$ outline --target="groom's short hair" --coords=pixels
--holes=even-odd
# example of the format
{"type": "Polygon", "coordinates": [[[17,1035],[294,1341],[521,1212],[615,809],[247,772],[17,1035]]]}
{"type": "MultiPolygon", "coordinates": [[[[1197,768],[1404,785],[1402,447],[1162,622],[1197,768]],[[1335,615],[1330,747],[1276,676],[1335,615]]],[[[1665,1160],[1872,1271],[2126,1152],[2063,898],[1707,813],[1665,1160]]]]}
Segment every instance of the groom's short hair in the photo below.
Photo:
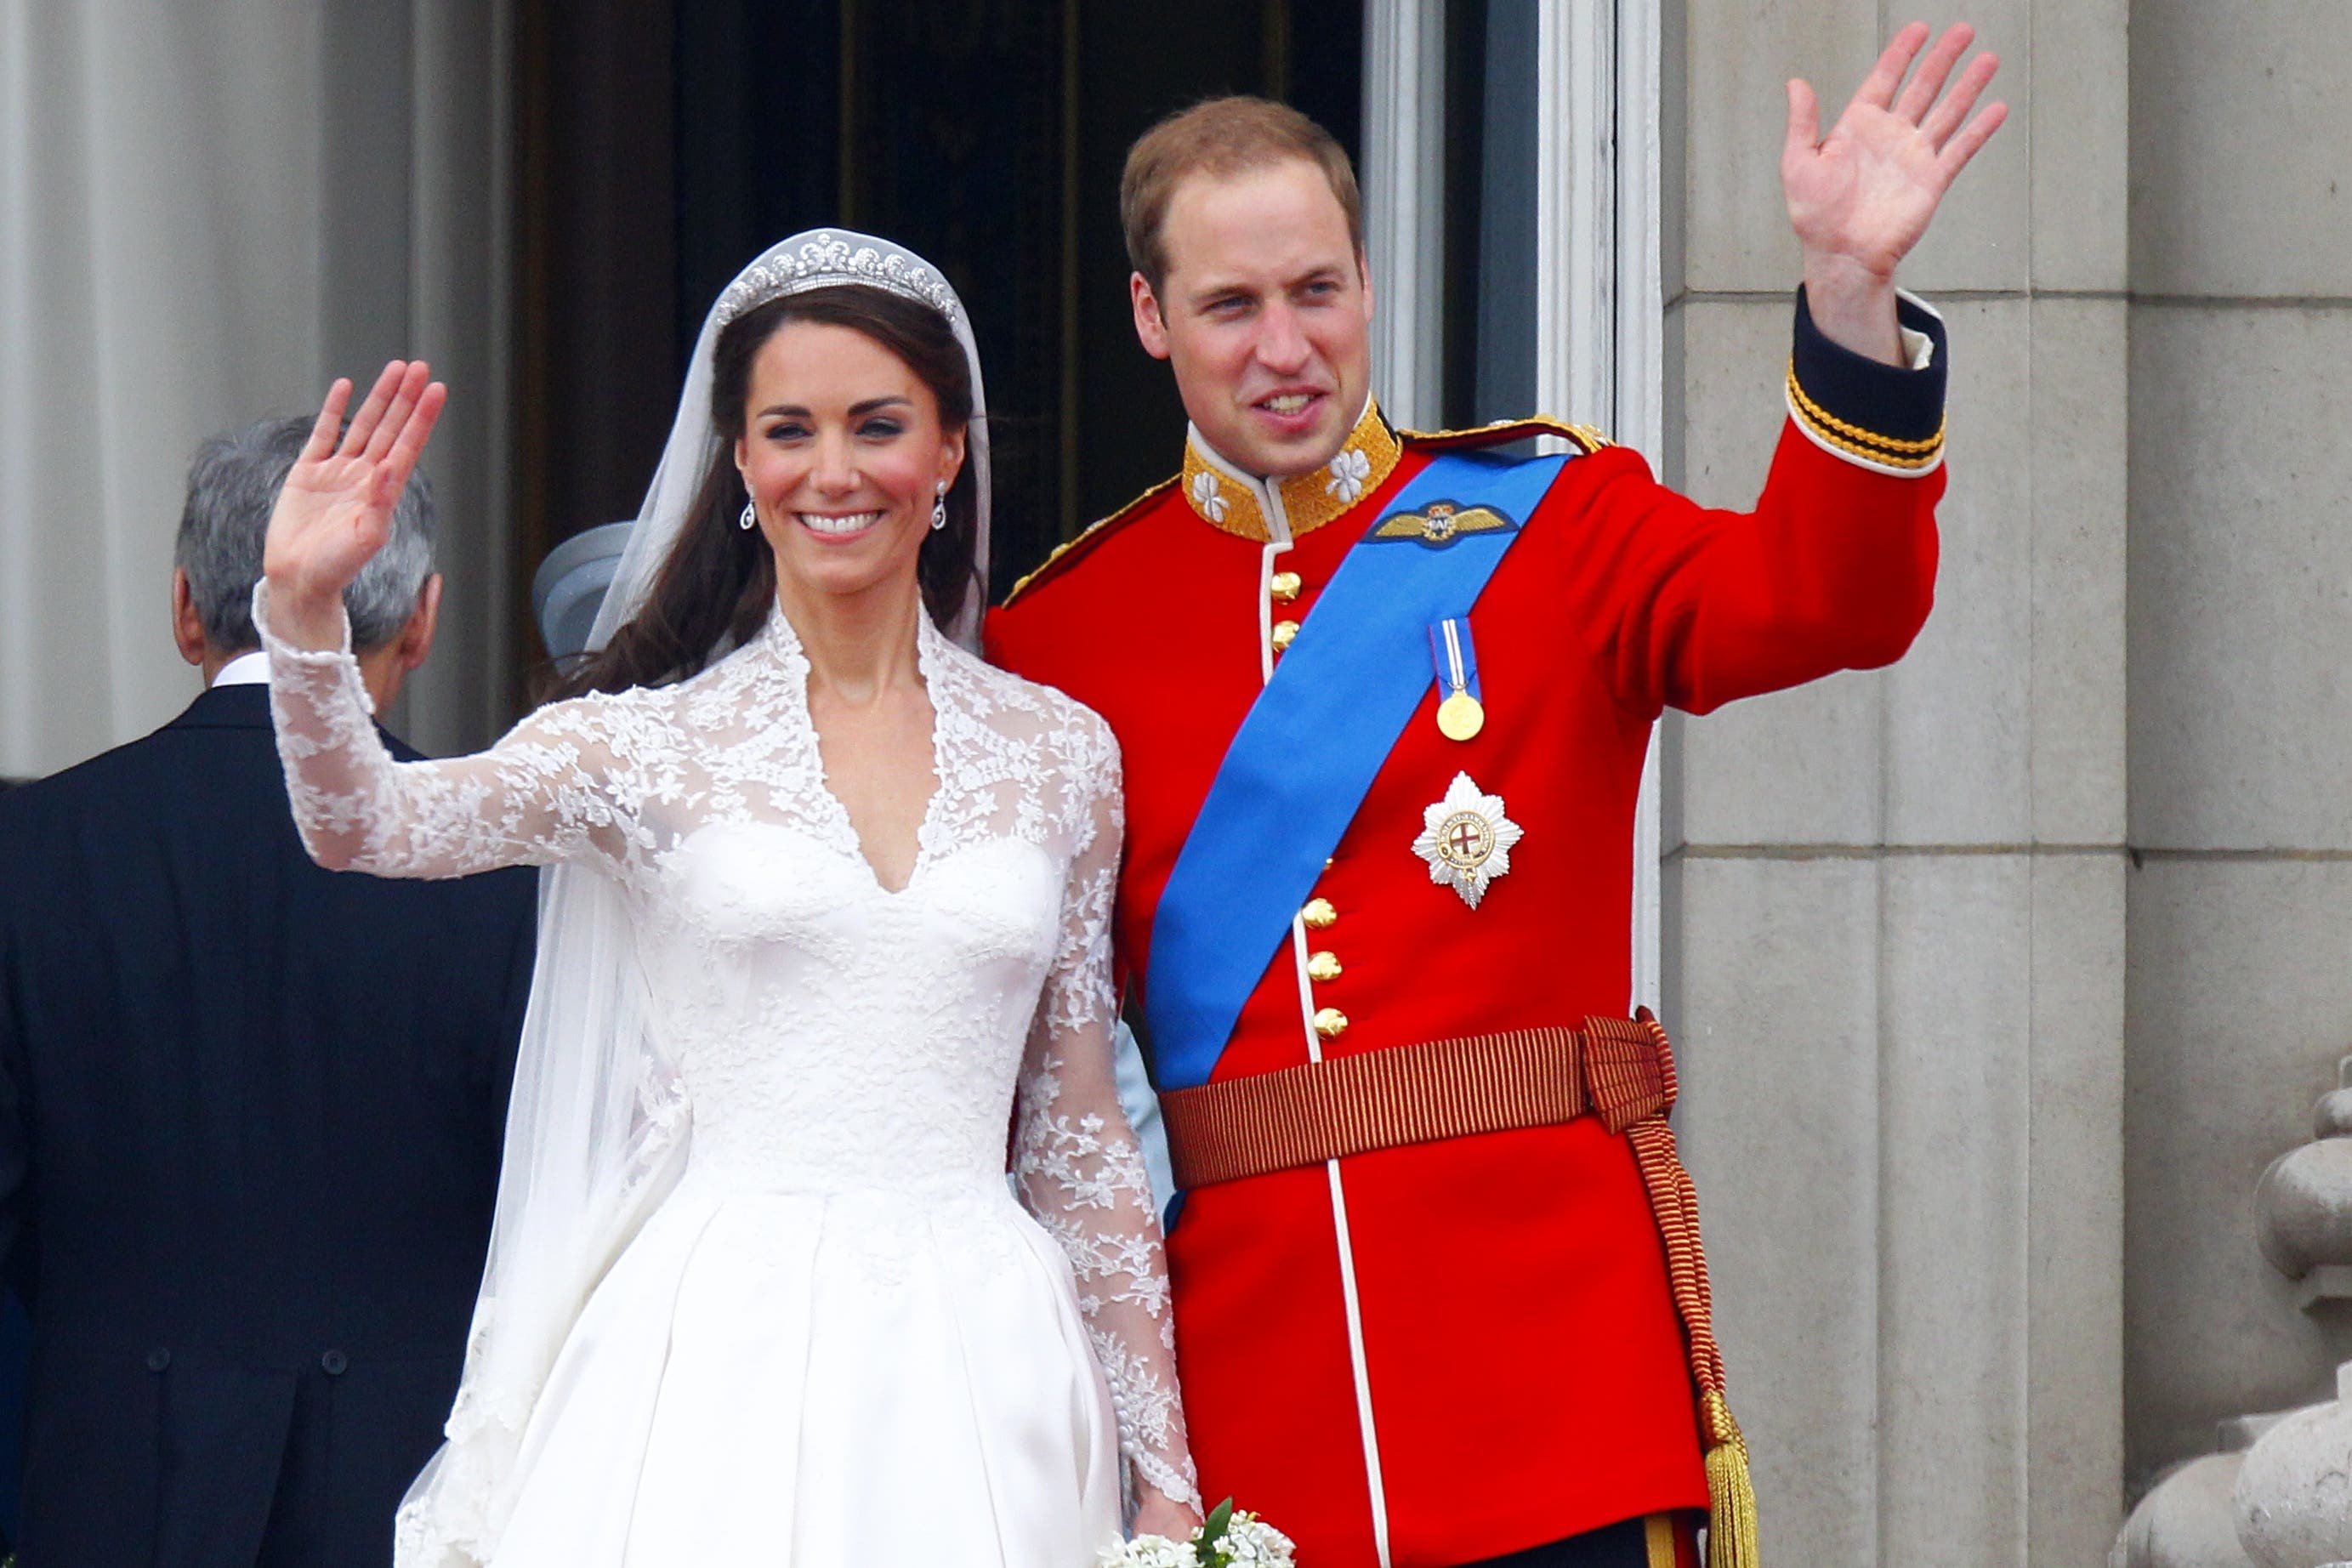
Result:
{"type": "Polygon", "coordinates": [[[1125,163],[1119,208],[1130,263],[1158,293],[1164,279],[1168,260],[1161,231],[1172,194],[1184,177],[1198,173],[1227,177],[1290,159],[1302,158],[1319,166],[1347,218],[1354,248],[1360,256],[1365,245],[1360,195],[1349,157],[1337,140],[1307,116],[1285,104],[1251,95],[1213,98],[1161,120],[1131,146],[1125,163]]]}

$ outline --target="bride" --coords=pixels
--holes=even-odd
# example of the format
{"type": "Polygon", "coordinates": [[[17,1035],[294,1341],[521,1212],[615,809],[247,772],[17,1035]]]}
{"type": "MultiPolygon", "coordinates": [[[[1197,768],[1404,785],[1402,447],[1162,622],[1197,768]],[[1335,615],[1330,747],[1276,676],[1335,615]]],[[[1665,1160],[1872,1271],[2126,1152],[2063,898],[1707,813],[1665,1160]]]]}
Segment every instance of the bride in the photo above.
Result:
{"type": "Polygon", "coordinates": [[[1200,1517],[1177,1389],[1162,1245],[1139,1155],[1113,1089],[1108,923],[1123,831],[1116,743],[1093,712],[973,657],[989,512],[987,445],[978,358],[961,303],[934,268],[883,241],[820,230],[774,247],[729,286],[706,323],[668,446],[571,699],[540,710],[488,752],[440,763],[394,763],[375,738],[341,609],[341,591],[374,552],[446,395],[421,363],[392,363],[339,437],[351,384],[337,382],[273,514],[255,612],[271,657],[273,712],[299,830],[320,863],[391,876],[450,877],[520,863],[551,866],[489,1258],[448,1439],[404,1501],[395,1531],[400,1568],[629,1568],[956,1564],[1080,1568],[1119,1537],[1124,1491],[1138,1528],[1182,1538],[1200,1517]]]}

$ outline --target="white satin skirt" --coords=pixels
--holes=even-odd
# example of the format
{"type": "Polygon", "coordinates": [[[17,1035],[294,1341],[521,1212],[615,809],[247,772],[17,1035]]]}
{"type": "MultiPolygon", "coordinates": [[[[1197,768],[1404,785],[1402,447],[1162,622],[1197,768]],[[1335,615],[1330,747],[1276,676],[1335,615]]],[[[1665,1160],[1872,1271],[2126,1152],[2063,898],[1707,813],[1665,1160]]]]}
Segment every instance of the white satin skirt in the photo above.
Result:
{"type": "Polygon", "coordinates": [[[781,1194],[728,1190],[690,1172],[603,1279],[566,1341],[523,1436],[515,1506],[492,1560],[495,1568],[1087,1568],[1120,1535],[1116,1433],[1108,1396],[1085,1334],[1067,1260],[1001,1185],[945,1200],[891,1194],[781,1194]]]}

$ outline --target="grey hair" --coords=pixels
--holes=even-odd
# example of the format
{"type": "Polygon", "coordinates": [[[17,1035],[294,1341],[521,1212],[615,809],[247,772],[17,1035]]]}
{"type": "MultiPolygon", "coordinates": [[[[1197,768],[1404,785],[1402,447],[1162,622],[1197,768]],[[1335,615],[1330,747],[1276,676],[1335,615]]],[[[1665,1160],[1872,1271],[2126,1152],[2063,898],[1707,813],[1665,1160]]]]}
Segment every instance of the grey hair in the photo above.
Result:
{"type": "MultiPolygon", "coordinates": [[[[268,418],[202,445],[192,465],[174,552],[174,563],[186,574],[206,641],[219,654],[236,654],[260,647],[249,609],[253,590],[262,574],[266,532],[276,498],[312,429],[311,417],[268,418]]],[[[391,537],[344,593],[354,651],[369,652],[393,642],[414,614],[424,582],[433,570],[437,516],[429,483],[421,470],[414,473],[394,510],[391,537]]]]}

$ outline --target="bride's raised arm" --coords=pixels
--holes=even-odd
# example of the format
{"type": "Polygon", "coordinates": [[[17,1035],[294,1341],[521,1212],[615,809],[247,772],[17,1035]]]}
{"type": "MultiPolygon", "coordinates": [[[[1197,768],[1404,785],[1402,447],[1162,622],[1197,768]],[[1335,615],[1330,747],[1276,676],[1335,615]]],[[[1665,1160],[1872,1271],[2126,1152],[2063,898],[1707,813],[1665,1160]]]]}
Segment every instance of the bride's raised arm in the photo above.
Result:
{"type": "Polygon", "coordinates": [[[1021,1083],[1014,1149],[1014,1175],[1025,1205],[1066,1249],[1076,1275],[1081,1309],[1113,1397],[1122,1453],[1133,1471],[1142,1506],[1137,1528],[1181,1537],[1200,1509],[1176,1373],[1173,1324],[1161,1229],[1140,1149],[1118,1100],[1111,1039],[1116,1004],[1110,976],[1110,921],[1124,831],[1118,750],[1107,726],[1088,712],[1079,731],[1084,756],[1067,761],[1087,800],[1064,899],[1061,949],[1045,985],[1021,1083]]]}
{"type": "Polygon", "coordinates": [[[342,593],[390,536],[392,511],[415,466],[446,395],[423,363],[389,364],[346,430],[341,423],[352,384],[337,380],[273,510],[253,615],[269,658],[272,712],[297,826],[310,854],[322,865],[389,876],[453,877],[519,863],[544,864],[593,850],[618,858],[627,827],[611,790],[613,704],[565,703],[534,713],[489,752],[446,762],[397,763],[381,742],[350,641],[342,593]]]}

